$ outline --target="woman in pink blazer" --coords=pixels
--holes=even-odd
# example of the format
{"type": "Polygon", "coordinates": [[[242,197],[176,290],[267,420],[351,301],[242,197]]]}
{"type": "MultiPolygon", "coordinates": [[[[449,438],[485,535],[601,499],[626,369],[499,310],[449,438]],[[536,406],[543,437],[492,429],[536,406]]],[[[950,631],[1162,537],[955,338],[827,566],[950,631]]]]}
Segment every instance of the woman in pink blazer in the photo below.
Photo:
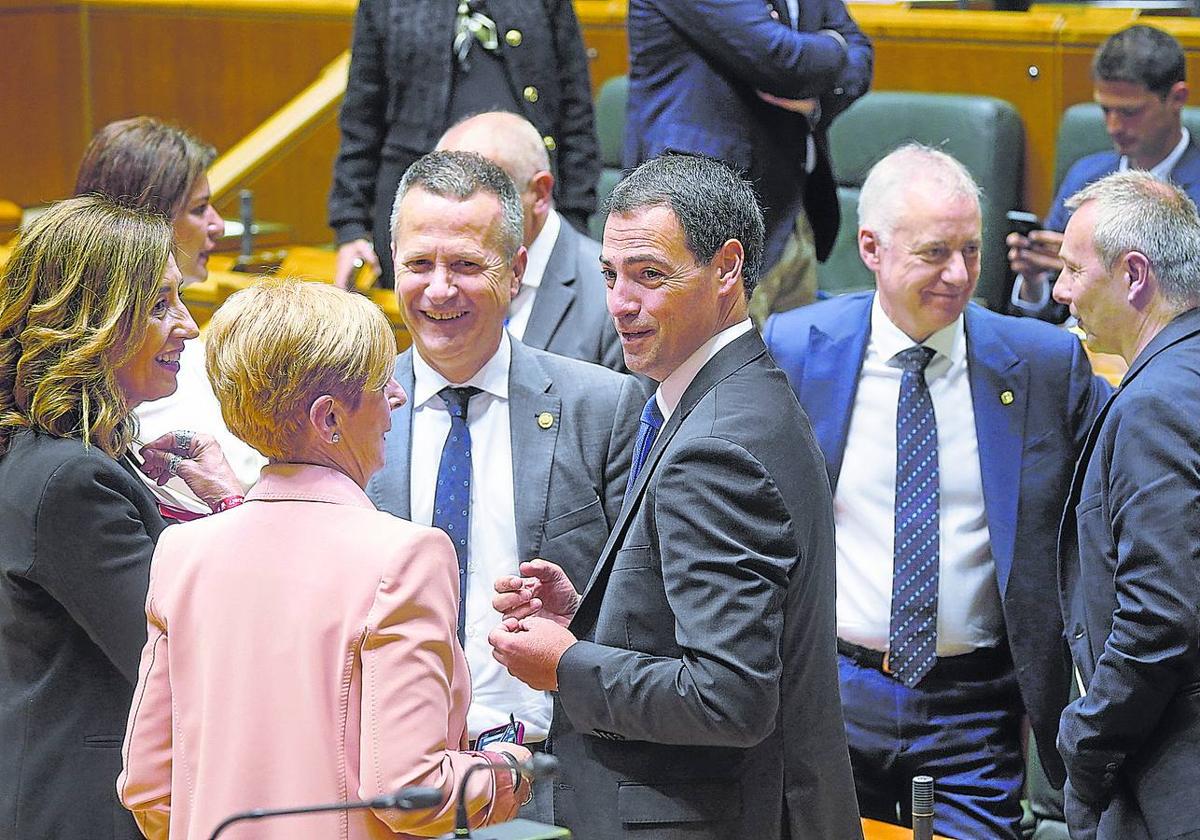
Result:
{"type": "MultiPolygon", "coordinates": [[[[444,533],[377,512],[362,489],[383,463],[383,437],[405,396],[391,375],[396,344],[386,319],[372,303],[330,287],[291,281],[266,281],[232,296],[214,316],[207,334],[207,366],[229,428],[270,459],[244,504],[222,515],[172,527],[162,534],[153,559],[146,610],[149,631],[128,723],[118,793],[147,837],[204,840],[225,817],[239,811],[378,797],[409,785],[440,787],[443,803],[435,811],[344,811],[234,825],[222,838],[365,838],[433,836],[450,830],[458,786],[470,766],[529,758],[523,746],[500,744],[493,753],[465,751],[470,679],[456,636],[458,570],[452,545],[444,533]]],[[[517,773],[473,773],[466,795],[473,826],[512,818],[528,785],[517,773]]]]}

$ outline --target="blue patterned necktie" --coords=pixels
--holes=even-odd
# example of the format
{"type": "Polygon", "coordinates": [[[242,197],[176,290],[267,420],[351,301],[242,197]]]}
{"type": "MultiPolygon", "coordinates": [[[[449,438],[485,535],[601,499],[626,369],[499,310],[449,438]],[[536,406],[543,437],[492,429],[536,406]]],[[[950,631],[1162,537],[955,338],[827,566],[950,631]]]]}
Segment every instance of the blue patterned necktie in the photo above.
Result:
{"type": "Polygon", "coordinates": [[[659,408],[655,397],[651,395],[642,413],[626,490],[626,496],[630,493],[663,424],[664,418],[659,408]]]}
{"type": "Polygon", "coordinates": [[[914,687],[936,663],[938,586],[939,580],[939,489],[938,439],[935,414],[924,373],[935,351],[919,345],[896,354],[892,363],[903,368],[896,419],[897,460],[896,467],[894,555],[888,662],[890,672],[907,686],[914,687]]]}
{"type": "Polygon", "coordinates": [[[473,387],[446,387],[439,392],[450,415],[450,429],[443,447],[437,477],[432,525],[444,531],[452,540],[457,557],[459,573],[459,588],[458,637],[460,645],[464,643],[465,623],[465,605],[467,598],[467,573],[469,554],[470,492],[471,474],[471,442],[467,419],[468,402],[473,395],[480,393],[480,389],[473,387]]]}

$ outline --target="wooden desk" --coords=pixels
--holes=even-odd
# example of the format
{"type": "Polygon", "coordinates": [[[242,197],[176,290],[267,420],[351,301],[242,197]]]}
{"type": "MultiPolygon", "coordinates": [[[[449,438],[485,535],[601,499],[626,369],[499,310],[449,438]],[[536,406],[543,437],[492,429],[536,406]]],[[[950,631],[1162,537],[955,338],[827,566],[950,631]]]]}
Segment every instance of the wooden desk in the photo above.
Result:
{"type": "MultiPolygon", "coordinates": [[[[908,828],[863,818],[862,823],[865,840],[912,840],[913,832],[908,828]]],[[[950,840],[939,835],[935,835],[935,840],[950,840]]]]}

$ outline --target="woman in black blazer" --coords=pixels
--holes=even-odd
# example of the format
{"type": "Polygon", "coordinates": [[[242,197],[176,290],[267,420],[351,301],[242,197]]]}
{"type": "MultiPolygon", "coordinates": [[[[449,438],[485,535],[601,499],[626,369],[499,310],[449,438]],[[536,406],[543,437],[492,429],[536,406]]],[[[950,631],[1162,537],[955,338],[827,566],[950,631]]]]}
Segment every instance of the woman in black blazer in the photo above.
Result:
{"type": "MultiPolygon", "coordinates": [[[[55,204],[23,233],[0,282],[0,745],[0,836],[24,840],[138,838],[134,822],[117,802],[115,786],[121,767],[120,744],[145,635],[144,604],[153,545],[166,524],[127,452],[135,432],[134,406],[173,393],[180,350],[198,330],[178,296],[181,275],[173,257],[171,225],[166,219],[98,196],[85,196],[55,204]]],[[[176,473],[213,506],[236,504],[239,485],[211,437],[183,432],[165,436],[142,448],[143,470],[161,480],[176,473]]]]}

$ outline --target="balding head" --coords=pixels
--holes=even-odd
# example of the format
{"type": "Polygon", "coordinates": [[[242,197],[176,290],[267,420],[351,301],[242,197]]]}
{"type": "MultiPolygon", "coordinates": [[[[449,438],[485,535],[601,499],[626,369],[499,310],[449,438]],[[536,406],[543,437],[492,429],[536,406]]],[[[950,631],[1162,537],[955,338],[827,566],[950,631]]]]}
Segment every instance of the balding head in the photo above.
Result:
{"type": "Polygon", "coordinates": [[[553,207],[552,193],[554,182],[548,154],[540,134],[530,122],[519,115],[507,112],[488,112],[464,119],[447,130],[436,145],[438,150],[474,152],[492,161],[509,175],[521,196],[524,213],[524,244],[528,248],[544,225],[547,215],[553,207]]]}

